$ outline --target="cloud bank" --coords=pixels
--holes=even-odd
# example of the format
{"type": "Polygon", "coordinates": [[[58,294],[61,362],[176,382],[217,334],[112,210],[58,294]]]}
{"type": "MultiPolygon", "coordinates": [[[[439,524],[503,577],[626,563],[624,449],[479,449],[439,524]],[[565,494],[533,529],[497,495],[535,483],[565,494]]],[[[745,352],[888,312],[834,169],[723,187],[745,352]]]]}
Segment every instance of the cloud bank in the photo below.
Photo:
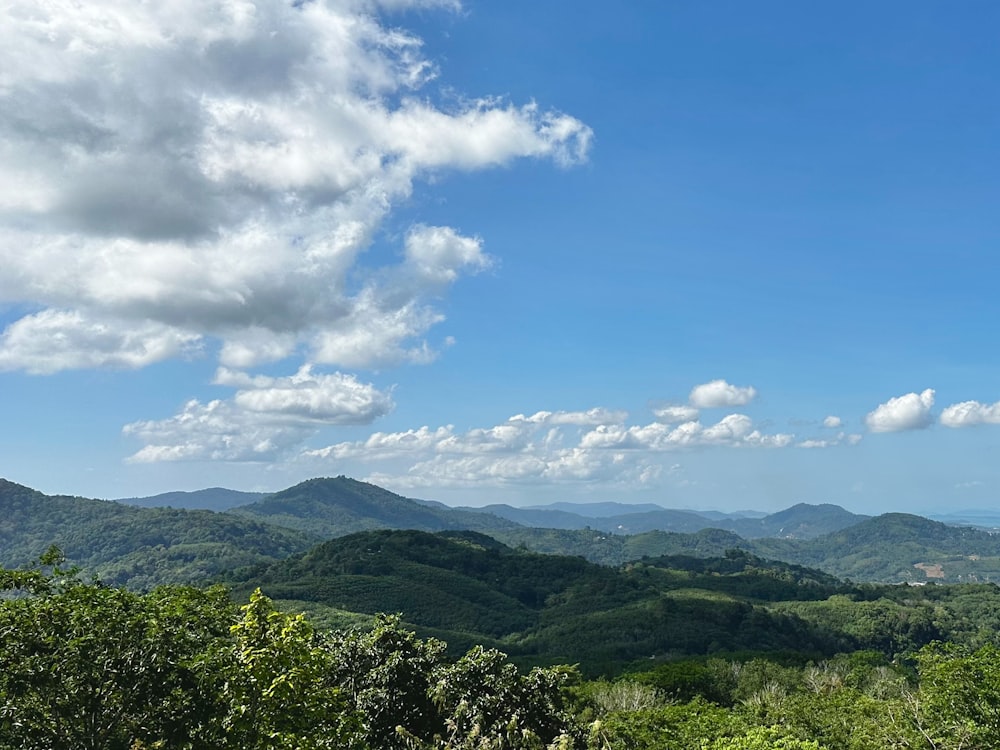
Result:
{"type": "Polygon", "coordinates": [[[366,264],[365,255],[394,206],[411,195],[416,181],[443,171],[484,169],[522,158],[543,158],[567,165],[586,159],[591,133],[583,123],[566,114],[490,98],[436,105],[426,87],[438,71],[422,53],[421,39],[380,22],[377,12],[435,5],[457,9],[457,2],[331,0],[301,3],[279,1],[122,3],[105,0],[74,4],[11,0],[0,13],[0,265],[0,305],[29,310],[0,333],[0,369],[45,373],[78,368],[138,368],[173,357],[216,352],[223,366],[245,368],[290,357],[333,367],[362,368],[433,359],[435,346],[426,336],[443,318],[433,303],[458,279],[490,265],[480,240],[450,227],[414,225],[405,234],[397,263],[381,267],[366,264]]]}
{"type": "Polygon", "coordinates": [[[666,456],[683,450],[717,448],[783,448],[794,444],[794,435],[762,433],[745,414],[731,414],[708,426],[694,419],[677,425],[658,421],[643,425],[628,425],[628,413],[599,408],[581,412],[539,412],[529,416],[518,414],[498,425],[459,432],[451,425],[434,428],[427,426],[395,433],[378,432],[363,441],[345,442],[303,452],[302,460],[332,470],[341,462],[361,462],[377,467],[395,464],[405,467],[402,473],[392,473],[376,467],[368,480],[402,488],[571,482],[597,482],[628,485],[645,485],[659,478],[672,463],[666,456]]]}

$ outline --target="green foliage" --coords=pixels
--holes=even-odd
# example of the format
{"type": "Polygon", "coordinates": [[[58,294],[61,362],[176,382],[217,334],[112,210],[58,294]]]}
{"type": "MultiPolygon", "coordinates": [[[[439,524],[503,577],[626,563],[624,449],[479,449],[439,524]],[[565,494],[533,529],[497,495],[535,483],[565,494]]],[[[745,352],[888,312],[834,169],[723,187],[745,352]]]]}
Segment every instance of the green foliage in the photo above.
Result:
{"type": "Polygon", "coordinates": [[[364,740],[369,746],[391,750],[410,746],[397,728],[401,726],[407,737],[431,737],[443,731],[443,722],[431,696],[434,672],[444,663],[445,644],[439,641],[418,639],[413,632],[403,628],[398,617],[379,615],[372,630],[328,634],[327,649],[331,656],[331,677],[343,690],[346,698],[362,718],[364,740]]]}
{"type": "Polygon", "coordinates": [[[721,707],[697,699],[688,703],[663,705],[657,708],[616,712],[600,717],[595,745],[599,748],[612,748],[616,750],[701,750],[704,742],[745,732],[750,727],[742,717],[721,707]]]}
{"type": "Polygon", "coordinates": [[[205,677],[210,680],[210,695],[221,704],[222,710],[213,720],[207,733],[217,746],[254,750],[322,750],[360,747],[360,724],[331,679],[332,655],[318,644],[311,626],[303,615],[288,615],[275,610],[271,602],[257,590],[241,611],[241,616],[231,628],[232,641],[208,656],[203,663],[205,677]]]}
{"type": "Polygon", "coordinates": [[[635,659],[751,649],[762,650],[801,649],[820,654],[833,653],[840,643],[793,614],[774,612],[752,596],[766,590],[768,598],[783,590],[800,597],[821,595],[831,583],[822,573],[745,556],[726,560],[728,573],[667,570],[654,564],[636,564],[617,571],[576,558],[542,555],[512,549],[474,532],[375,531],[341,537],[257,573],[240,586],[243,592],[257,586],[279,600],[300,600],[338,609],[373,614],[382,611],[398,611],[414,626],[443,633],[455,643],[493,641],[518,658],[577,663],[590,673],[635,659]],[[748,582],[749,589],[742,598],[728,592],[739,590],[740,582],[748,582]]]}
{"type": "Polygon", "coordinates": [[[568,670],[535,668],[524,676],[500,651],[475,648],[453,664],[443,666],[436,671],[431,695],[445,717],[445,735],[422,747],[444,750],[495,750],[508,749],[540,750],[554,743],[563,744],[571,741],[572,721],[565,708],[561,687],[572,674],[568,670]]]}
{"type": "Polygon", "coordinates": [[[50,577],[48,586],[15,589],[14,596],[0,599],[0,750],[137,750],[141,748],[176,748],[180,750],[299,750],[425,748],[438,750],[569,747],[582,736],[564,706],[562,687],[572,672],[564,669],[535,669],[523,674],[498,651],[476,648],[454,663],[444,658],[444,643],[420,640],[394,617],[380,617],[370,632],[318,635],[304,616],[281,613],[258,591],[237,611],[223,590],[162,587],[146,594],[50,577]]]}
{"type": "Polygon", "coordinates": [[[56,748],[126,750],[138,741],[150,746],[158,742],[177,748],[205,747],[192,740],[211,706],[197,697],[200,676],[193,660],[226,634],[232,609],[224,590],[164,589],[144,596],[118,589],[76,583],[39,595],[0,601],[0,748],[27,750],[56,748]]]}
{"type": "Polygon", "coordinates": [[[983,531],[967,527],[955,527],[910,514],[891,513],[882,515],[810,541],[772,540],[754,540],[753,549],[759,554],[821,568],[835,575],[855,580],[901,582],[906,581],[928,581],[927,574],[915,566],[919,564],[941,565],[943,578],[934,580],[954,582],[965,580],[989,581],[1000,578],[1000,538],[983,531]]]}
{"type": "Polygon", "coordinates": [[[736,737],[728,737],[718,738],[703,745],[704,750],[826,750],[815,741],[802,740],[787,736],[780,727],[755,727],[744,734],[736,737]]]}
{"type": "MultiPolygon", "coordinates": [[[[959,750],[1000,748],[1000,645],[931,644],[914,652],[915,671],[898,667],[880,650],[858,651],[815,662],[703,658],[660,662],[620,680],[580,684],[576,670],[563,667],[523,670],[496,648],[475,647],[458,659],[449,658],[444,642],[420,638],[396,616],[377,615],[370,629],[318,633],[305,615],[282,613],[258,590],[238,609],[221,588],[160,587],[144,594],[82,581],[52,548],[32,570],[0,571],[6,594],[0,597],[0,750],[151,750],[156,747],[183,750],[622,750],[868,750],[872,748],[959,750]]],[[[964,613],[993,611],[992,587],[965,587],[946,593],[887,587],[860,588],[825,601],[785,603],[835,612],[860,640],[899,630],[907,612],[957,624],[964,613]]],[[[737,551],[718,561],[687,564],[688,571],[639,565],[620,573],[629,584],[569,574],[590,569],[583,561],[556,561],[564,588],[546,597],[546,605],[570,622],[644,606],[645,598],[623,607],[610,605],[645,591],[648,580],[680,580],[690,576],[739,576],[762,564],[737,551]],[[579,605],[589,595],[610,609],[587,615],[579,605]]],[[[498,558],[501,570],[519,570],[507,556],[534,558],[463,533],[450,540],[411,539],[424,566],[440,551],[451,567],[468,569],[483,583],[495,570],[483,560],[498,558]]],[[[753,605],[717,590],[677,589],[655,599],[704,608],[720,624],[752,630],[778,621],[752,619],[769,604],[753,605]]],[[[651,609],[642,616],[663,626],[651,609]]],[[[338,566],[351,560],[333,555],[338,566]]]]}
{"type": "Polygon", "coordinates": [[[936,644],[921,651],[918,657],[920,680],[919,700],[915,704],[912,718],[929,747],[950,750],[971,747],[983,750],[1000,749],[1000,650],[995,646],[985,646],[973,652],[951,645],[936,644]]]}

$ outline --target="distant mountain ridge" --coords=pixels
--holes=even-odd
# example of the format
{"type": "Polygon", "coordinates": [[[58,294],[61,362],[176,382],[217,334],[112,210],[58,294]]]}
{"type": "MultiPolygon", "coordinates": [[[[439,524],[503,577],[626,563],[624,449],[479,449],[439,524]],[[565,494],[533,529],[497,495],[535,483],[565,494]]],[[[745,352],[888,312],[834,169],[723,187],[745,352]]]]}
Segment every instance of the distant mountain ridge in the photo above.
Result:
{"type": "Polygon", "coordinates": [[[314,478],[275,493],[248,493],[216,487],[192,492],[171,492],[149,497],[123,499],[116,502],[145,507],[170,507],[227,511],[246,517],[254,516],[279,525],[332,537],[377,528],[410,528],[427,531],[451,529],[496,530],[508,528],[512,525],[569,530],[592,528],[615,534],[639,534],[651,531],[694,533],[707,528],[725,529],[748,539],[776,536],[809,539],[847,527],[869,518],[830,504],[811,505],[802,503],[770,515],[750,510],[733,513],[672,509],[651,503],[633,504],[612,501],[588,503],[561,502],[521,507],[498,503],[481,507],[451,507],[437,501],[406,498],[379,487],[343,476],[332,478],[314,478]],[[507,520],[506,524],[484,515],[507,520]]]}
{"type": "Polygon", "coordinates": [[[171,507],[185,509],[196,509],[211,510],[219,512],[258,501],[270,494],[259,492],[244,492],[218,487],[194,491],[174,491],[146,497],[121,498],[115,502],[142,507],[171,507]]]}
{"type": "Polygon", "coordinates": [[[561,501],[542,505],[521,506],[525,509],[545,511],[562,511],[590,518],[600,518],[621,515],[627,513],[634,513],[665,510],[664,506],[652,503],[630,504],[612,501],[606,502],[574,503],[561,501]]]}
{"type": "MultiPolygon", "coordinates": [[[[160,583],[206,581],[235,568],[279,560],[323,540],[375,529],[405,529],[430,532],[470,530],[488,534],[508,545],[550,554],[574,555],[611,567],[664,555],[718,556],[737,548],[772,559],[818,568],[841,577],[869,581],[1000,581],[1000,536],[967,526],[951,526],[922,517],[895,513],[872,518],[855,514],[833,504],[802,504],[762,517],[705,518],[692,511],[663,509],[591,518],[552,507],[537,509],[498,505],[481,508],[452,508],[436,501],[409,499],[372,484],[342,477],[312,479],[264,497],[217,488],[194,493],[168,493],[156,497],[188,502],[229,501],[248,495],[256,500],[224,512],[129,505],[114,501],[47,495],[9,481],[0,479],[0,566],[27,565],[53,543],[61,547],[71,561],[111,582],[143,587],[160,583]]],[[[619,504],[598,504],[596,512],[617,511],[619,504]]]]}
{"type": "Polygon", "coordinates": [[[633,507],[646,509],[633,512],[620,512],[629,505],[618,503],[583,504],[554,503],[548,506],[534,507],[518,507],[502,504],[489,505],[481,508],[462,508],[474,512],[488,512],[526,526],[571,530],[591,528],[617,534],[639,534],[656,530],[684,533],[694,533],[710,527],[730,531],[748,539],[776,536],[790,538],[808,539],[845,528],[871,517],[852,513],[838,506],[830,504],[812,505],[801,503],[779,512],[758,517],[753,516],[720,514],[704,515],[697,511],[669,509],[647,504],[633,507]],[[586,515],[568,510],[575,507],[587,513],[593,505],[594,515],[586,515]]]}

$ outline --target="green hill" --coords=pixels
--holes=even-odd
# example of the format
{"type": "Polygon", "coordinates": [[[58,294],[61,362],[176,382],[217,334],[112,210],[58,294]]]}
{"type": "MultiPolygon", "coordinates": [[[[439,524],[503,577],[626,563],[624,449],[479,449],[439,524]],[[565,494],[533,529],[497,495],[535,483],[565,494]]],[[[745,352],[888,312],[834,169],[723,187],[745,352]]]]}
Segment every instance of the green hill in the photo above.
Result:
{"type": "Polygon", "coordinates": [[[205,511],[134,507],[104,500],[48,495],[0,478],[0,565],[11,567],[27,565],[53,544],[59,546],[70,562],[110,583],[143,588],[163,583],[212,581],[234,568],[278,560],[305,549],[319,540],[314,535],[269,525],[253,520],[205,511]]]}
{"type": "Polygon", "coordinates": [[[783,593],[798,589],[791,599],[822,598],[842,589],[815,571],[810,583],[782,580],[789,568],[777,562],[764,567],[751,555],[730,564],[728,571],[665,570],[655,561],[617,569],[590,563],[578,557],[545,555],[513,549],[475,532],[425,532],[380,530],[337,538],[244,578],[236,590],[245,593],[257,587],[275,599],[362,613],[398,612],[422,633],[440,636],[461,647],[474,642],[497,644],[519,657],[595,664],[620,663],[640,658],[751,649],[784,649],[831,654],[841,644],[837,637],[826,636],[797,615],[771,612],[765,604],[779,587],[783,593]],[[764,597],[760,579],[774,578],[772,590],[764,597]],[[718,583],[724,576],[733,579],[728,590],[718,583]],[[741,590],[738,577],[756,581],[741,590]]]}
{"type": "Polygon", "coordinates": [[[451,529],[467,529],[485,531],[515,528],[517,524],[490,514],[464,511],[406,498],[374,485],[341,476],[334,478],[311,479],[252,503],[230,510],[232,514],[313,533],[327,539],[360,531],[388,528],[436,531],[451,529]]]}
{"type": "MultiPolygon", "coordinates": [[[[731,531],[710,528],[693,533],[654,531],[631,535],[617,535],[591,529],[569,530],[522,528],[490,533],[505,543],[543,553],[580,555],[591,561],[606,565],[620,565],[629,561],[672,555],[690,555],[698,557],[717,557],[732,549],[742,549],[764,557],[816,568],[836,576],[853,580],[890,583],[911,582],[1000,582],[1000,535],[969,527],[948,525],[909,514],[893,513],[863,520],[834,532],[811,538],[742,537],[731,531]]],[[[801,505],[783,514],[785,523],[796,523],[800,529],[804,518],[814,518],[813,509],[825,506],[808,506],[804,517],[801,505]]],[[[845,519],[837,506],[827,506],[833,518],[845,519]]],[[[767,519],[752,519],[753,524],[767,519]]]]}
{"type": "Polygon", "coordinates": [[[763,554],[819,568],[839,576],[859,580],[894,582],[913,581],[957,582],[962,581],[1000,581],[1000,536],[970,527],[951,526],[914,515],[891,512],[806,542],[786,542],[782,540],[755,540],[754,549],[763,554]]]}

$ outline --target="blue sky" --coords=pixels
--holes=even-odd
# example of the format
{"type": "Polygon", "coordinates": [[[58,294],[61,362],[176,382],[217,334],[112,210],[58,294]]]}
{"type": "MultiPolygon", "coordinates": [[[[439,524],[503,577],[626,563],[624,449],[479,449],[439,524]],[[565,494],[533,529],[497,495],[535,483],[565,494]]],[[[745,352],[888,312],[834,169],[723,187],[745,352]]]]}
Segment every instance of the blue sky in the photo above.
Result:
{"type": "Polygon", "coordinates": [[[997,7],[992,3],[711,3],[362,0],[163,3],[154,8],[100,1],[75,9],[15,0],[0,20],[0,476],[50,492],[114,498],[212,486],[274,491],[308,477],[347,474],[409,495],[465,504],[621,500],[696,508],[776,510],[796,502],[835,502],[856,511],[942,511],[994,505],[1000,483],[1000,353],[995,342],[998,220],[997,7]]]}

